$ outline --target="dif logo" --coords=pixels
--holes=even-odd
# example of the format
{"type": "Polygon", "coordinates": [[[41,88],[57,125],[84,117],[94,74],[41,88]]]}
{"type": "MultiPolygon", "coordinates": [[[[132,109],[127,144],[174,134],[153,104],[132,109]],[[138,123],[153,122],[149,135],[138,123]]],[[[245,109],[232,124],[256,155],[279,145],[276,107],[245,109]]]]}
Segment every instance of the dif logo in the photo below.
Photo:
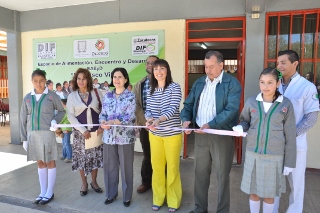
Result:
{"type": "Polygon", "coordinates": [[[38,43],[37,46],[37,58],[40,59],[55,59],[56,57],[56,43],[54,42],[45,42],[43,43],[38,43]]]}
{"type": "Polygon", "coordinates": [[[140,45],[136,46],[135,50],[138,51],[144,51],[151,52],[155,50],[155,45],[151,44],[147,44],[149,45],[140,45]]]}
{"type": "Polygon", "coordinates": [[[136,36],[132,37],[132,54],[133,56],[152,55],[157,55],[158,53],[158,35],[148,35],[146,36],[136,36]]]}

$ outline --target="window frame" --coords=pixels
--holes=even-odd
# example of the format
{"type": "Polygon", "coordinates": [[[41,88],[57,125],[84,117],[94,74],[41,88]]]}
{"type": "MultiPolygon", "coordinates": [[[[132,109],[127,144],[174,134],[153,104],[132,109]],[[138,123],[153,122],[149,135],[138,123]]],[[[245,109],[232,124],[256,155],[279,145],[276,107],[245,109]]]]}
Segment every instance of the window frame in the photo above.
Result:
{"type": "MultiPolygon", "coordinates": [[[[277,55],[279,51],[280,41],[280,16],[290,16],[290,27],[289,42],[288,40],[289,45],[289,49],[291,49],[292,41],[293,15],[302,15],[303,17],[302,25],[301,42],[301,49],[304,50],[305,46],[305,30],[306,16],[309,14],[317,14],[316,23],[316,28],[314,40],[314,58],[305,58],[304,51],[301,51],[300,57],[300,61],[299,65],[303,65],[305,62],[309,62],[313,63],[313,72],[314,76],[313,83],[317,82],[316,81],[317,72],[317,63],[320,63],[320,56],[318,57],[319,40],[320,40],[319,36],[320,24],[320,9],[304,10],[285,11],[279,12],[266,12],[265,38],[265,42],[264,61],[264,67],[268,67],[268,63],[276,63],[277,59],[277,55]],[[269,42],[268,44],[269,28],[269,18],[278,16],[277,23],[276,46],[276,55],[275,59],[268,59],[268,48],[269,42]]],[[[299,69],[300,74],[304,74],[303,73],[302,69],[299,69]]]]}

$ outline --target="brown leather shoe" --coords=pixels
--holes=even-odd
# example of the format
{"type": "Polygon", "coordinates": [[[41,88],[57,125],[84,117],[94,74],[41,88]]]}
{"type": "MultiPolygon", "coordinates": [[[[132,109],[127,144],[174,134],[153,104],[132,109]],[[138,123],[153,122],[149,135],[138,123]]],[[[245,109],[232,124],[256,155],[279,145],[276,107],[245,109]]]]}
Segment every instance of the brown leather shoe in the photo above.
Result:
{"type": "Polygon", "coordinates": [[[151,188],[150,186],[146,185],[142,185],[144,184],[140,185],[137,189],[137,192],[141,194],[142,193],[146,192],[147,190],[151,188]]]}

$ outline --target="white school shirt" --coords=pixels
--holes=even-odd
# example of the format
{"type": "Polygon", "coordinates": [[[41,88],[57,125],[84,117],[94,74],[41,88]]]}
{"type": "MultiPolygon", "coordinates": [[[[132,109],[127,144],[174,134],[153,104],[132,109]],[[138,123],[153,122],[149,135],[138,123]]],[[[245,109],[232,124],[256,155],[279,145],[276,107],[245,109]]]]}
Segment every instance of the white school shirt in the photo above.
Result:
{"type": "Polygon", "coordinates": [[[97,89],[100,89],[100,84],[93,84],[93,87],[97,89]]]}
{"type": "Polygon", "coordinates": [[[64,94],[61,90],[61,92],[57,91],[56,90],[56,94],[61,98],[59,99],[65,99],[64,94]]]}
{"type": "Polygon", "coordinates": [[[35,95],[36,99],[36,101],[40,101],[39,100],[42,95],[43,94],[47,94],[48,93],[48,89],[46,86],[45,89],[42,94],[36,94],[33,88],[32,92],[31,90],[31,95],[35,95]]]}
{"type": "MultiPolygon", "coordinates": [[[[273,103],[264,102],[263,100],[262,93],[259,93],[256,98],[257,101],[259,101],[263,102],[264,110],[266,114],[270,108],[271,107],[273,103]]],[[[283,97],[281,94],[275,101],[282,103],[283,99],[283,97]]]]}
{"type": "Polygon", "coordinates": [[[214,119],[216,115],[216,86],[217,84],[222,82],[223,72],[225,71],[222,71],[220,75],[212,81],[211,81],[207,76],[205,81],[206,83],[200,97],[196,119],[196,122],[199,127],[201,127],[205,124],[214,119]]]}
{"type": "MultiPolygon", "coordinates": [[[[304,115],[313,112],[319,111],[319,102],[317,94],[318,94],[315,85],[310,82],[298,74],[291,80],[285,92],[283,92],[282,83],[279,87],[279,91],[292,102],[294,108],[294,112],[296,121],[296,125],[300,123],[304,115]]],[[[297,137],[297,150],[302,151],[306,151],[308,147],[307,146],[307,141],[306,132],[297,137]]]]}

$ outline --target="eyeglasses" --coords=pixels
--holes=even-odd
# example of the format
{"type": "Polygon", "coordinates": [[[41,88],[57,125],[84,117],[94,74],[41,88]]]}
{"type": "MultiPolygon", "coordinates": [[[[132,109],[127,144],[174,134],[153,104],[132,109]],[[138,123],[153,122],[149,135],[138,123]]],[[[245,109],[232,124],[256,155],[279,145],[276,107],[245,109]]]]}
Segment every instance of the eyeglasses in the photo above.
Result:
{"type": "Polygon", "coordinates": [[[146,65],[154,65],[154,62],[146,62],[146,65]]]}

